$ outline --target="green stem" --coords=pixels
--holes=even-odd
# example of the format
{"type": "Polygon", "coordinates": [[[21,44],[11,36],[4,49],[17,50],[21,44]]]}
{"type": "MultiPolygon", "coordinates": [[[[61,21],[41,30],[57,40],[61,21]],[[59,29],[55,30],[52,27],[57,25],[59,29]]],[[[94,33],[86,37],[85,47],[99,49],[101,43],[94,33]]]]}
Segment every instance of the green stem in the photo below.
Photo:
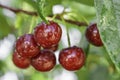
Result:
{"type": "Polygon", "coordinates": [[[41,0],[37,0],[36,5],[37,3],[37,10],[38,14],[43,21],[48,24],[48,22],[42,13],[42,9],[44,4],[41,0]],[[40,3],[41,3],[41,4],[40,5],[40,3]]]}
{"type": "MultiPolygon", "coordinates": [[[[84,17],[86,16],[80,15],[78,16],[82,16],[81,17],[85,22],[88,26],[89,25],[89,21],[84,17]]],[[[69,16],[76,20],[79,20],[77,18],[73,16],[75,13],[71,12],[72,15],[69,16]]]]}
{"type": "Polygon", "coordinates": [[[55,14],[52,18],[53,21],[56,17],[58,15],[56,14],[55,14]]]}
{"type": "Polygon", "coordinates": [[[88,25],[89,25],[89,21],[83,16],[81,14],[81,16],[87,24],[88,25]]]}
{"type": "Polygon", "coordinates": [[[66,23],[65,22],[64,18],[61,16],[61,18],[63,22],[66,27],[67,34],[68,44],[69,48],[71,45],[69,33],[69,29],[66,23]]]}
{"type": "Polygon", "coordinates": [[[86,50],[86,56],[87,58],[90,50],[90,45],[89,42],[86,50]]]}
{"type": "Polygon", "coordinates": [[[33,27],[36,21],[36,17],[33,16],[31,22],[29,30],[29,33],[32,33],[33,27]]]}

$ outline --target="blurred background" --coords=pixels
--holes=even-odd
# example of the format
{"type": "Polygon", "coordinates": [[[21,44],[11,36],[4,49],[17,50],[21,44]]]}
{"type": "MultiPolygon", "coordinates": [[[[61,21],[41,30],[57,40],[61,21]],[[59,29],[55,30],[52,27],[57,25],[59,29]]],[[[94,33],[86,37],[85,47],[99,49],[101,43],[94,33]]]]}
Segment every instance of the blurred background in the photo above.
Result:
{"type": "Polygon", "coordinates": [[[9,9],[19,9],[27,11],[34,12],[36,11],[34,3],[35,0],[0,0],[0,5],[5,5],[0,7],[0,80],[120,80],[119,74],[115,74],[115,68],[113,64],[106,53],[107,53],[104,47],[96,47],[89,44],[86,40],[84,35],[87,25],[91,24],[92,23],[96,23],[96,10],[94,6],[94,0],[46,0],[43,11],[44,17],[45,15],[47,19],[54,19],[50,15],[62,14],[63,12],[66,13],[62,16],[66,19],[75,21],[87,24],[85,25],[77,25],[69,23],[64,24],[64,22],[60,20],[55,18],[54,21],[58,22],[60,26],[61,25],[63,32],[61,40],[59,44],[59,48],[55,53],[55,54],[58,60],[59,51],[63,48],[69,47],[68,46],[68,42],[66,33],[66,26],[69,27],[69,31],[71,46],[76,45],[83,48],[86,53],[86,62],[85,64],[80,70],[76,71],[68,71],[64,69],[60,66],[58,61],[57,60],[57,64],[54,69],[48,72],[39,72],[34,69],[30,67],[26,69],[22,69],[18,68],[13,64],[12,60],[12,56],[14,48],[14,45],[17,38],[22,35],[29,32],[30,29],[32,33],[34,28],[39,22],[40,24],[41,20],[38,16],[32,15],[27,14],[23,12],[15,12],[9,9]]]}

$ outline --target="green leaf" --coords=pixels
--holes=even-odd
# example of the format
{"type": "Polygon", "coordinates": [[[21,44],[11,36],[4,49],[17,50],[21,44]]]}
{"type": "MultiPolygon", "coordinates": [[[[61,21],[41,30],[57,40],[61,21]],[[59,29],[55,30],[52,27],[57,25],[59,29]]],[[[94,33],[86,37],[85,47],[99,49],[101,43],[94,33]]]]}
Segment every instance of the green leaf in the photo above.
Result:
{"type": "Polygon", "coordinates": [[[41,79],[42,80],[46,80],[47,77],[43,76],[45,75],[40,73],[34,73],[36,74],[32,75],[31,80],[36,80],[41,79]]]}
{"type": "Polygon", "coordinates": [[[11,27],[8,23],[6,18],[3,14],[1,10],[0,11],[0,38],[4,38],[3,37],[8,35],[11,31],[10,32],[11,28],[11,27]]]}
{"type": "Polygon", "coordinates": [[[74,1],[72,1],[66,0],[68,1],[63,1],[62,4],[63,4],[65,8],[70,8],[71,9],[71,13],[70,13],[66,15],[72,16],[75,20],[80,21],[87,21],[85,20],[90,21],[92,21],[90,20],[94,18],[96,14],[95,7],[85,5],[74,1]]]}
{"type": "Polygon", "coordinates": [[[84,4],[85,4],[89,6],[94,6],[94,0],[73,0],[84,4]]]}
{"type": "Polygon", "coordinates": [[[31,0],[21,0],[24,1],[30,5],[34,8],[36,9],[37,6],[36,5],[35,1],[31,0]]]}
{"type": "Polygon", "coordinates": [[[33,30],[32,30],[36,25],[37,22],[34,22],[37,20],[33,21],[33,17],[34,18],[36,19],[37,17],[32,16],[34,17],[24,14],[20,14],[22,13],[18,14],[17,13],[15,24],[15,28],[17,29],[16,34],[18,36],[25,34],[29,32],[31,31],[28,30],[31,30],[32,33],[33,30]],[[33,28],[31,29],[29,28],[33,28]]]}
{"type": "Polygon", "coordinates": [[[119,13],[120,9],[120,0],[95,0],[96,7],[97,11],[95,12],[97,12],[98,24],[98,28],[100,32],[101,37],[105,47],[111,59],[115,65],[118,70],[120,70],[120,43],[119,45],[120,41],[120,11],[119,13]]]}
{"type": "MultiPolygon", "coordinates": [[[[47,16],[52,14],[52,7],[57,4],[61,4],[61,0],[51,0],[53,1],[49,0],[45,0],[45,4],[43,10],[44,15],[47,16]]],[[[26,2],[31,5],[35,10],[37,6],[35,2],[36,1],[31,0],[23,0],[26,2]]]]}
{"type": "Polygon", "coordinates": [[[91,71],[90,70],[89,80],[110,80],[109,75],[109,73],[108,68],[102,65],[99,65],[99,66],[95,68],[91,71]]]}
{"type": "Polygon", "coordinates": [[[52,13],[52,8],[54,5],[61,4],[61,0],[51,0],[53,1],[49,0],[44,0],[46,1],[44,9],[44,12],[43,12],[45,16],[51,15],[52,13]]]}
{"type": "Polygon", "coordinates": [[[81,3],[88,6],[94,6],[94,0],[62,0],[64,3],[65,1],[72,2],[70,1],[74,2],[81,3]]]}

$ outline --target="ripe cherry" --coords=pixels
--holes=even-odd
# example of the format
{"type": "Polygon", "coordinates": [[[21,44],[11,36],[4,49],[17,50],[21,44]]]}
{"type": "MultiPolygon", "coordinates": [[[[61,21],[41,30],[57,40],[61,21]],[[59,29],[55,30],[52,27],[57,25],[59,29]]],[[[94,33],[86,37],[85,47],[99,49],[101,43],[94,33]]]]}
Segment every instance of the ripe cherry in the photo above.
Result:
{"type": "Polygon", "coordinates": [[[54,54],[51,50],[41,50],[39,54],[35,57],[31,59],[31,65],[37,70],[42,72],[49,71],[55,66],[56,62],[56,58],[54,54]]]}
{"type": "Polygon", "coordinates": [[[60,51],[59,57],[59,61],[62,66],[67,70],[71,71],[78,70],[84,65],[85,60],[85,56],[84,52],[81,48],[74,46],[72,47],[66,48],[60,51]]]}
{"type": "Polygon", "coordinates": [[[61,38],[62,32],[61,28],[56,22],[50,21],[49,20],[49,24],[47,24],[43,22],[41,24],[37,25],[37,26],[34,31],[34,37],[38,45],[41,45],[43,47],[50,47],[56,45],[57,45],[61,38]]]}
{"type": "Polygon", "coordinates": [[[43,49],[48,49],[54,51],[56,51],[58,48],[58,43],[57,45],[50,47],[46,47],[43,49]]]}
{"type": "Polygon", "coordinates": [[[23,57],[22,57],[15,51],[12,58],[13,63],[18,67],[24,69],[29,67],[30,63],[30,59],[23,57]]]}
{"type": "Polygon", "coordinates": [[[85,34],[88,41],[92,44],[96,46],[102,46],[103,44],[100,37],[99,32],[97,28],[97,24],[93,23],[95,24],[93,24],[89,26],[88,27],[86,31],[86,34],[85,34]]]}
{"type": "Polygon", "coordinates": [[[25,57],[29,57],[30,58],[36,56],[39,52],[40,50],[34,39],[33,35],[31,34],[26,34],[20,37],[19,38],[16,42],[16,49],[19,55],[25,57]]]}

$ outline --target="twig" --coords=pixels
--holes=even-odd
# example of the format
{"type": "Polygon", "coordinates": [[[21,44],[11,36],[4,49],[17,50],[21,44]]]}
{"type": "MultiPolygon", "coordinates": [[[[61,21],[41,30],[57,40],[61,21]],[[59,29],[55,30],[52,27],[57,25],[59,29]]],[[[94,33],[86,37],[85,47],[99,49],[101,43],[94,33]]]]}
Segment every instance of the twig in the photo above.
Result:
{"type": "MultiPolygon", "coordinates": [[[[28,15],[34,16],[38,16],[37,12],[33,12],[27,11],[21,9],[17,9],[13,8],[0,4],[0,7],[6,9],[7,9],[15,13],[15,14],[20,13],[24,13],[28,15]]],[[[75,21],[66,19],[63,19],[67,22],[78,26],[88,26],[88,24],[84,22],[75,21]]],[[[57,19],[61,20],[60,16],[56,16],[56,20],[57,19]]],[[[51,17],[53,17],[53,15],[48,16],[51,17]]]]}
{"type": "Polygon", "coordinates": [[[0,4],[0,7],[3,8],[7,9],[15,13],[21,13],[19,12],[24,13],[30,15],[37,16],[37,13],[35,12],[26,11],[21,9],[15,9],[4,5],[0,4]]]}

